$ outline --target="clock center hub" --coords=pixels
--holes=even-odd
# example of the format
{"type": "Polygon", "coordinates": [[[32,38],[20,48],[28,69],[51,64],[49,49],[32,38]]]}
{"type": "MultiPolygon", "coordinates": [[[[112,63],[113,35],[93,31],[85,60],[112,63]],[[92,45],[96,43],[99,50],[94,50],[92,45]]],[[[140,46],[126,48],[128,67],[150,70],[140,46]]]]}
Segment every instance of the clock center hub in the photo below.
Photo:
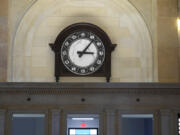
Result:
{"type": "Polygon", "coordinates": [[[71,61],[72,62],[77,66],[81,67],[85,67],[89,66],[94,63],[97,57],[97,49],[93,41],[91,41],[88,39],[79,39],[75,41],[74,41],[70,47],[69,48],[69,57],[71,61]]]}

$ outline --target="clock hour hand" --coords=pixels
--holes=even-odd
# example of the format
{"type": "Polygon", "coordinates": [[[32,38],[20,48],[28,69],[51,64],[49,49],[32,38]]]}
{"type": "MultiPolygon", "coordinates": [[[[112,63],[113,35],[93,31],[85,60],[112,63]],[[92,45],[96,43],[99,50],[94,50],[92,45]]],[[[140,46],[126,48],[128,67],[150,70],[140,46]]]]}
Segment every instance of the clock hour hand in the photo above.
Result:
{"type": "Polygon", "coordinates": [[[83,54],[94,54],[94,52],[87,52],[77,51],[77,54],[80,54],[78,55],[83,54]]]}
{"type": "Polygon", "coordinates": [[[91,41],[82,52],[83,53],[79,53],[79,57],[83,57],[81,56],[86,53],[83,52],[87,52],[86,51],[92,43],[93,41],[92,39],[91,41]]]}

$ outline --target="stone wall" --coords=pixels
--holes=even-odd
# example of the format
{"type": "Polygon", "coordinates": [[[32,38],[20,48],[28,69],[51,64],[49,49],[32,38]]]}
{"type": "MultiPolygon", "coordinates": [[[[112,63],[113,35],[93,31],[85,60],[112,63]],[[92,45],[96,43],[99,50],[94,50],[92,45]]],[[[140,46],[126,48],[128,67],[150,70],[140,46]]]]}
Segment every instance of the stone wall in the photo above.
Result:
{"type": "MultiPolygon", "coordinates": [[[[130,3],[128,1],[118,0],[111,1],[107,0],[89,1],[90,0],[80,1],[74,1],[62,0],[58,2],[51,0],[46,1],[38,0],[31,6],[22,18],[20,23],[14,36],[14,42],[12,42],[11,62],[9,67],[11,73],[9,79],[11,81],[39,81],[54,82],[54,72],[54,56],[48,45],[49,43],[53,43],[56,37],[60,31],[69,25],[78,22],[88,22],[99,26],[109,35],[113,43],[117,43],[117,47],[112,56],[112,82],[146,82],[154,80],[153,76],[154,66],[153,68],[152,49],[153,47],[151,39],[150,30],[147,25],[144,21],[143,18],[136,8],[130,3]]],[[[71,78],[62,78],[61,81],[91,81],[105,82],[105,78],[81,78],[77,79],[71,78]]]]}
{"type": "Polygon", "coordinates": [[[179,80],[179,65],[178,61],[179,57],[178,50],[178,42],[177,23],[177,0],[158,0],[158,21],[157,19],[158,27],[157,26],[158,34],[158,61],[159,77],[159,81],[162,82],[178,82],[179,80]]]}
{"type": "MultiPolygon", "coordinates": [[[[119,44],[112,56],[112,82],[145,82],[149,81],[172,82],[179,82],[178,42],[176,21],[177,17],[177,0],[168,0],[164,1],[160,0],[112,0],[114,1],[104,0],[91,1],[87,0],[83,1],[79,0],[73,1],[67,0],[56,2],[52,0],[30,0],[11,0],[7,1],[3,0],[1,5],[0,18],[0,32],[3,33],[0,37],[0,81],[54,81],[53,72],[53,54],[48,46],[49,43],[53,43],[58,33],[68,25],[77,22],[84,21],[96,24],[106,31],[110,37],[113,43],[119,44]],[[21,38],[21,43],[17,40],[21,38]],[[30,24],[26,26],[26,22],[30,24]],[[8,29],[9,31],[9,39],[8,36],[8,29]],[[8,50],[8,44],[9,46],[9,53],[8,50]],[[8,67],[7,64],[7,58],[8,60],[8,67]]],[[[63,78],[62,81],[73,81],[75,78],[63,78]]],[[[94,81],[94,78],[90,79],[84,78],[79,81],[94,81]]],[[[96,78],[95,81],[104,82],[104,78],[96,78]]]]}
{"type": "Polygon", "coordinates": [[[0,9],[0,81],[7,81],[7,64],[8,48],[8,9],[7,11],[8,7],[8,1],[6,0],[1,0],[0,9]]]}

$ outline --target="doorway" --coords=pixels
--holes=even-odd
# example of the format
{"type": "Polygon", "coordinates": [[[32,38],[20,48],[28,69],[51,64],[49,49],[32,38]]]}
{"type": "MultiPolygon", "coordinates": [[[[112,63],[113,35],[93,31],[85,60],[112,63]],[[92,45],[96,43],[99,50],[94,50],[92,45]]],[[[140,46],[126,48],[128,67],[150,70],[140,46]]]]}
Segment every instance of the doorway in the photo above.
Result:
{"type": "Polygon", "coordinates": [[[95,114],[68,114],[67,117],[67,135],[98,135],[99,123],[99,115],[95,114]]]}

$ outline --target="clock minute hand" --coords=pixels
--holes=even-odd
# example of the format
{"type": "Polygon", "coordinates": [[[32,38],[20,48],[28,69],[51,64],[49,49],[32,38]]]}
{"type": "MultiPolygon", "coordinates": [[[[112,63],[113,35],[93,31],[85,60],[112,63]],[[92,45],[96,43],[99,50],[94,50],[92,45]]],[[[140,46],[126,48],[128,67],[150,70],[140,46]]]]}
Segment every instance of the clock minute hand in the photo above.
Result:
{"type": "Polygon", "coordinates": [[[77,51],[78,54],[83,54],[81,53],[86,54],[94,54],[94,52],[87,52],[77,51]]]}
{"type": "Polygon", "coordinates": [[[83,53],[79,53],[79,57],[83,57],[82,56],[87,49],[88,49],[91,44],[92,44],[93,40],[91,40],[91,41],[82,52],[83,53]]]}

